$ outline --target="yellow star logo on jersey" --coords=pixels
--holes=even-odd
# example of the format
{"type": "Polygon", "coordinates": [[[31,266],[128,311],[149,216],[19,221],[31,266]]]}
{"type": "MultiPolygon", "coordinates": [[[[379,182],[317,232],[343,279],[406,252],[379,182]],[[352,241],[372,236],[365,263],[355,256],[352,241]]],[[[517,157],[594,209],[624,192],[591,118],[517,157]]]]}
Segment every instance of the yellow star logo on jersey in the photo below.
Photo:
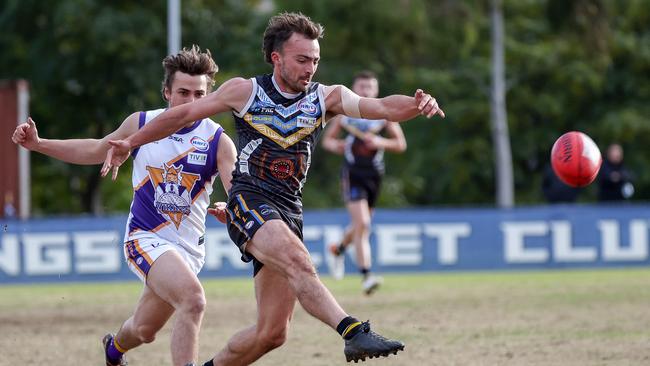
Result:
{"type": "Polygon", "coordinates": [[[147,170],[155,191],[154,198],[154,205],[159,213],[175,224],[177,230],[183,218],[189,215],[192,202],[191,191],[195,184],[201,177],[197,174],[183,172],[183,165],[178,166],[163,164],[163,168],[147,166],[147,170]]]}

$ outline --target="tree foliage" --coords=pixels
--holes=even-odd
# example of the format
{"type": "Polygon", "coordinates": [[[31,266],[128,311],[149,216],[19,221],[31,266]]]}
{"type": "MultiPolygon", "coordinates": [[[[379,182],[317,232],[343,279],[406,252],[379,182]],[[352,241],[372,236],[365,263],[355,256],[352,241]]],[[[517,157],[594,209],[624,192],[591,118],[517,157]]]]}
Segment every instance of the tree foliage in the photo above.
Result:
{"type": "MultiPolygon", "coordinates": [[[[321,62],[316,79],[327,84],[349,84],[355,72],[367,68],[379,74],[382,94],[412,94],[417,87],[432,91],[447,114],[446,120],[418,118],[403,125],[409,147],[403,155],[387,154],[387,175],[380,204],[387,206],[450,204],[493,205],[495,193],[489,120],[490,41],[488,1],[362,0],[279,0],[275,1],[187,0],[182,2],[183,44],[210,48],[220,68],[218,81],[270,71],[261,54],[261,36],[270,15],[280,11],[302,11],[326,27],[325,37],[321,42],[321,62]]],[[[507,107],[512,149],[517,204],[541,203],[541,176],[554,140],[569,129],[587,132],[603,149],[613,141],[624,144],[627,165],[636,175],[636,200],[650,199],[650,149],[646,143],[650,137],[650,4],[647,0],[551,0],[529,1],[507,0],[503,2],[506,42],[507,107]]],[[[129,1],[67,0],[44,2],[36,0],[6,0],[0,12],[0,78],[25,78],[31,82],[31,112],[43,136],[55,138],[101,137],[118,126],[132,111],[163,107],[159,92],[162,75],[161,61],[166,53],[166,8],[163,2],[141,4],[129,1]]],[[[39,213],[70,213],[126,210],[131,197],[130,178],[126,168],[117,183],[98,180],[98,167],[76,167],[33,154],[34,208],[39,213]]],[[[338,177],[340,158],[322,151],[316,153],[305,192],[305,207],[328,207],[340,201],[338,177]]],[[[217,116],[228,132],[235,133],[230,115],[217,116]]],[[[580,198],[586,201],[595,199],[592,186],[580,198]]]]}

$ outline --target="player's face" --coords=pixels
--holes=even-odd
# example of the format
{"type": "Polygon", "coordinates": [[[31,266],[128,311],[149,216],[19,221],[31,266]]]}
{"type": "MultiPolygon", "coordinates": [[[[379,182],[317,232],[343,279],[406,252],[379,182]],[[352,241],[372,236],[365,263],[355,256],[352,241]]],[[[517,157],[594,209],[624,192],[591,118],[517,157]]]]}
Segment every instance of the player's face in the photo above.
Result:
{"type": "Polygon", "coordinates": [[[608,148],[607,152],[608,160],[613,163],[617,164],[621,162],[623,159],[623,151],[621,146],[617,144],[613,144],[608,148]]]}
{"type": "Polygon", "coordinates": [[[273,52],[271,56],[274,63],[274,72],[279,73],[280,80],[276,80],[286,92],[297,93],[305,91],[310,83],[317,69],[320,58],[320,49],[318,40],[311,40],[302,35],[294,32],[291,37],[284,43],[281,52],[273,52]]]}
{"type": "Polygon", "coordinates": [[[377,79],[373,78],[359,78],[354,81],[352,88],[353,92],[357,94],[362,97],[373,98],[377,98],[379,92],[377,79]]]}
{"type": "Polygon", "coordinates": [[[191,75],[178,71],[174,74],[174,79],[170,90],[166,87],[165,92],[170,107],[174,107],[180,105],[185,104],[204,97],[207,93],[208,80],[206,75],[191,75]]]}

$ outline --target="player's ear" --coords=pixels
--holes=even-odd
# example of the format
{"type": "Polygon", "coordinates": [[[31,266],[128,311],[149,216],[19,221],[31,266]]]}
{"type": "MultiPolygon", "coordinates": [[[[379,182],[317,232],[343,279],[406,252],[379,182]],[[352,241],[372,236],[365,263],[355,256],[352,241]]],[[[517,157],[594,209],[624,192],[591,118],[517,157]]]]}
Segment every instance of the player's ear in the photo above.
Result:
{"type": "Polygon", "coordinates": [[[277,63],[280,59],[281,54],[277,51],[273,51],[271,54],[271,60],[273,63],[273,64],[277,63]]]}
{"type": "Polygon", "coordinates": [[[171,92],[168,87],[164,87],[163,92],[164,99],[168,102],[170,102],[171,98],[171,92]]]}

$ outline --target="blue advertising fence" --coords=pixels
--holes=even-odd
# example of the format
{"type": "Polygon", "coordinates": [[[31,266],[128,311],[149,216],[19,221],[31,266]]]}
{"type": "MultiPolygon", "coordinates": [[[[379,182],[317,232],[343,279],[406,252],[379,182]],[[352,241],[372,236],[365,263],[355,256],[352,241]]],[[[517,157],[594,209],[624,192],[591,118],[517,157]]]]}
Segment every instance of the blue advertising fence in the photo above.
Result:
{"type": "MultiPolygon", "coordinates": [[[[490,270],[642,266],[650,263],[648,248],[648,230],[650,223],[650,205],[578,205],[555,205],[516,208],[508,210],[491,209],[446,208],[379,210],[375,213],[371,237],[374,270],[381,273],[396,272],[490,270]]],[[[136,279],[124,262],[122,243],[126,216],[117,217],[36,219],[27,221],[0,221],[0,283],[18,283],[136,279]]],[[[345,210],[306,211],[304,226],[304,240],[320,273],[329,274],[327,244],[339,241],[348,222],[345,210]]],[[[239,252],[230,240],[225,227],[212,218],[208,218],[206,237],[206,262],[200,277],[251,276],[251,265],[241,262],[239,252]]],[[[351,249],[346,258],[346,272],[355,271],[351,249]]]]}

